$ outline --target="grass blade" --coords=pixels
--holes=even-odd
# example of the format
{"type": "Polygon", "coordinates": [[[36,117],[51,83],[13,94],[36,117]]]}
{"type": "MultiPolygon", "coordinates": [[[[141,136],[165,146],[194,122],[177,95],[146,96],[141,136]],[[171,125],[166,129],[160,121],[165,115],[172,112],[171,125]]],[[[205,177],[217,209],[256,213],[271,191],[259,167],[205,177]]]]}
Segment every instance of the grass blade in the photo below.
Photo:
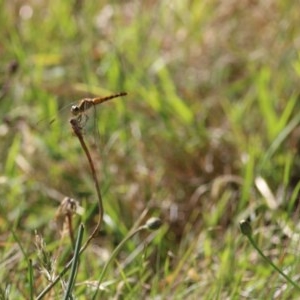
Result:
{"type": "Polygon", "coordinates": [[[80,254],[80,250],[83,237],[84,227],[82,223],[79,228],[78,234],[75,246],[74,255],[74,257],[72,263],[71,272],[67,287],[64,298],[64,300],[70,299],[73,286],[74,286],[77,268],[79,263],[80,254]]]}
{"type": "Polygon", "coordinates": [[[29,259],[28,263],[29,271],[29,275],[28,273],[29,279],[29,283],[30,295],[30,299],[32,300],[34,299],[34,295],[33,280],[33,274],[32,261],[33,260],[29,259]]]}

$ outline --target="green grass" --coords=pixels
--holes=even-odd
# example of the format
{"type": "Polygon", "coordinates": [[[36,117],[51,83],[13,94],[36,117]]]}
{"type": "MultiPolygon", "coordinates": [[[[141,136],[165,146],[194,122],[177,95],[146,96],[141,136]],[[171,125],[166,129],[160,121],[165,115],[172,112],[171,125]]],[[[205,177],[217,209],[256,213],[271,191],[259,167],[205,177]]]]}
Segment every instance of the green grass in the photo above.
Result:
{"type": "Polygon", "coordinates": [[[300,110],[299,93],[300,59],[298,13],[300,6],[296,1],[273,1],[266,3],[203,1],[48,1],[23,3],[2,0],[0,14],[1,61],[0,72],[0,299],[35,299],[59,273],[65,270],[62,280],[51,289],[44,299],[63,299],[70,281],[68,294],[77,299],[92,299],[103,269],[106,273],[101,282],[102,299],[297,299],[300,294],[296,287],[299,283],[299,194],[300,180],[299,138],[300,110]],[[129,95],[104,104],[97,108],[99,139],[93,137],[94,118],[88,118],[84,133],[100,182],[105,218],[97,235],[81,254],[76,253],[77,271],[74,264],[72,277],[64,268],[73,256],[74,248],[68,231],[63,233],[57,222],[57,212],[64,195],[76,199],[84,210],[82,215],[75,214],[72,218],[72,234],[76,235],[82,223],[85,229],[82,244],[86,242],[97,223],[98,203],[95,185],[85,154],[69,123],[68,105],[86,97],[104,96],[125,90],[129,95]],[[163,227],[153,232],[139,232],[126,241],[128,236],[154,215],[163,221],[163,227]],[[240,220],[250,220],[253,231],[250,242],[239,230],[240,220]],[[269,259],[288,277],[289,282],[271,266],[269,259]],[[268,258],[264,260],[251,242],[268,258]],[[56,121],[48,125],[53,117],[56,121]]]}

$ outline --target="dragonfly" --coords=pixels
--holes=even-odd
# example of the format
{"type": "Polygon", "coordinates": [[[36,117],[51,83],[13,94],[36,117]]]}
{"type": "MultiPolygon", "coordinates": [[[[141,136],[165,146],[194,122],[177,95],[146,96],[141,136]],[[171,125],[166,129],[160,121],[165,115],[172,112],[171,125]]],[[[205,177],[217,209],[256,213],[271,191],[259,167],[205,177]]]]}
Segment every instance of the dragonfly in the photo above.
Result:
{"type": "MultiPolygon", "coordinates": [[[[66,114],[76,119],[79,127],[80,126],[83,130],[89,118],[88,113],[92,107],[96,108],[97,105],[108,101],[118,97],[122,97],[128,94],[125,92],[118,92],[120,93],[113,94],[108,96],[92,98],[84,98],[78,101],[77,104],[69,104],[65,106],[59,110],[59,115],[64,119],[68,118],[66,114]]],[[[50,121],[48,117],[38,121],[36,124],[40,130],[45,130],[50,128],[48,127],[57,123],[57,117],[51,118],[50,117],[50,121]]],[[[94,113],[94,121],[96,122],[97,119],[96,114],[96,110],[94,113]]]]}
{"type": "Polygon", "coordinates": [[[71,106],[71,110],[70,110],[73,117],[77,117],[76,118],[79,123],[81,127],[84,127],[88,117],[86,113],[91,107],[95,107],[97,105],[113,99],[119,97],[125,96],[128,94],[125,92],[121,92],[119,93],[103,97],[90,98],[86,98],[79,100],[78,104],[74,105],[71,106]]]}

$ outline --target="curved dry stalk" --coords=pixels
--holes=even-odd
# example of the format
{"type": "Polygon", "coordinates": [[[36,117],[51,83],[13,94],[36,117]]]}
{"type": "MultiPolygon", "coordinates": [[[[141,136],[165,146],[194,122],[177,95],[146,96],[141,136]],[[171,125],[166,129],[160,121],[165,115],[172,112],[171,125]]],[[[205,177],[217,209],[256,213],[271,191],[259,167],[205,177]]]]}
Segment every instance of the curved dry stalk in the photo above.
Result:
{"type": "MultiPolygon", "coordinates": [[[[92,158],[83,137],[82,133],[82,129],[79,123],[77,118],[72,118],[70,121],[73,131],[79,140],[82,147],[88,160],[92,173],[93,180],[95,185],[98,200],[99,214],[97,223],[93,231],[79,251],[79,256],[85,250],[91,241],[96,235],[100,229],[102,224],[104,211],[103,210],[103,203],[101,194],[100,187],[97,175],[92,158]]],[[[36,299],[39,300],[43,298],[55,285],[62,277],[67,271],[71,267],[74,257],[65,265],[63,270],[56,277],[38,296],[36,299]]]]}
{"type": "Polygon", "coordinates": [[[88,238],[84,245],[82,247],[80,251],[80,253],[85,250],[88,245],[90,242],[95,236],[99,230],[100,229],[103,218],[104,211],[103,210],[103,203],[101,194],[99,181],[97,175],[92,158],[87,147],[82,134],[82,129],[79,125],[77,119],[78,118],[71,118],[70,123],[74,132],[78,138],[83,149],[89,162],[90,167],[92,172],[92,175],[96,190],[98,201],[99,215],[97,223],[92,233],[88,238]]]}

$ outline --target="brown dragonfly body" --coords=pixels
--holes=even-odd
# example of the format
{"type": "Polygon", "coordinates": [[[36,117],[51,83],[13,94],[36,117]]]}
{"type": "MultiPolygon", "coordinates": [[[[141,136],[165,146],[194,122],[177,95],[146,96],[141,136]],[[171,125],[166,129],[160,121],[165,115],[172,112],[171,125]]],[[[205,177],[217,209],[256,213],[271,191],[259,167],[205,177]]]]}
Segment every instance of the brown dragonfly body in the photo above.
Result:
{"type": "Polygon", "coordinates": [[[79,116],[83,114],[89,109],[94,106],[110,100],[115,98],[127,95],[127,93],[126,92],[122,92],[120,93],[104,97],[90,98],[85,98],[79,101],[80,102],[76,105],[73,105],[71,108],[71,112],[73,116],[79,116]]]}

